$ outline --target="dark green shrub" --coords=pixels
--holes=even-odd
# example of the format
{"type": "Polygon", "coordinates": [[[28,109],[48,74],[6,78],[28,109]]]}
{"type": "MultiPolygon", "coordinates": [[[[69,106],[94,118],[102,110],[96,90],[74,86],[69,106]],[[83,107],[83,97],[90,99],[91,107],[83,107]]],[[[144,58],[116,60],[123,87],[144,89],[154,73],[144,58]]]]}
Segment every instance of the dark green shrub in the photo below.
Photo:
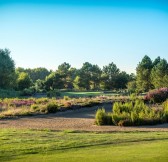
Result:
{"type": "Polygon", "coordinates": [[[61,93],[57,90],[53,90],[48,92],[47,93],[47,97],[60,97],[61,95],[61,93]]]}
{"type": "Polygon", "coordinates": [[[54,103],[51,103],[47,104],[47,112],[50,113],[54,113],[58,111],[58,105],[54,103]]]}
{"type": "Polygon", "coordinates": [[[21,96],[31,96],[35,93],[35,89],[31,88],[27,88],[25,89],[21,92],[21,96]]]}
{"type": "Polygon", "coordinates": [[[41,106],[40,111],[46,113],[56,113],[58,110],[58,105],[54,103],[50,103],[45,106],[41,106]]]}
{"type": "Polygon", "coordinates": [[[21,95],[20,92],[21,91],[8,90],[0,89],[0,98],[10,98],[19,97],[21,95]]]}
{"type": "Polygon", "coordinates": [[[107,113],[105,119],[106,117],[106,125],[113,125],[112,118],[112,113],[107,113]]]}

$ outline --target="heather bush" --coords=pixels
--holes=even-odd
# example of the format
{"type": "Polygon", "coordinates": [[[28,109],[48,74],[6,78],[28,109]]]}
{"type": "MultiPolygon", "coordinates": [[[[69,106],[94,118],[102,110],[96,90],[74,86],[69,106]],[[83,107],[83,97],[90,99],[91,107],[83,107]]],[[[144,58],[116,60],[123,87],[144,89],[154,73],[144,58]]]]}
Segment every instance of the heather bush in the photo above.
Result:
{"type": "Polygon", "coordinates": [[[147,94],[145,97],[145,100],[149,101],[153,103],[161,103],[167,100],[165,99],[168,99],[168,88],[165,87],[165,88],[156,89],[149,92],[147,94]]]}
{"type": "Polygon", "coordinates": [[[63,103],[64,107],[69,108],[72,106],[71,102],[65,102],[63,103]]]}

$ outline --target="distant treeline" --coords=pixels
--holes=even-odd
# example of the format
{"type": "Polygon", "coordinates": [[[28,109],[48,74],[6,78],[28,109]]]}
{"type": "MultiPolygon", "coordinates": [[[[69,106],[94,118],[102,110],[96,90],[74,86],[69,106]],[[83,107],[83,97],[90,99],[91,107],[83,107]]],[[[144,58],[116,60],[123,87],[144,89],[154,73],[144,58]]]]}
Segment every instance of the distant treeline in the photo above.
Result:
{"type": "Polygon", "coordinates": [[[152,61],[148,56],[144,56],[144,57],[138,65],[136,69],[136,75],[132,74],[128,74],[124,71],[120,71],[120,70],[112,61],[110,64],[103,66],[102,70],[98,65],[92,64],[88,62],[83,63],[83,66],[79,69],[74,68],[68,63],[64,62],[63,64],[59,65],[57,70],[55,71],[50,70],[50,71],[43,67],[31,69],[25,69],[21,67],[15,69],[15,64],[13,60],[10,56],[10,51],[7,49],[0,49],[0,89],[12,89],[20,91],[28,90],[34,92],[44,92],[57,89],[78,90],[110,90],[127,89],[131,92],[145,92],[151,89],[163,87],[168,87],[168,64],[166,60],[159,57],[152,61]]]}

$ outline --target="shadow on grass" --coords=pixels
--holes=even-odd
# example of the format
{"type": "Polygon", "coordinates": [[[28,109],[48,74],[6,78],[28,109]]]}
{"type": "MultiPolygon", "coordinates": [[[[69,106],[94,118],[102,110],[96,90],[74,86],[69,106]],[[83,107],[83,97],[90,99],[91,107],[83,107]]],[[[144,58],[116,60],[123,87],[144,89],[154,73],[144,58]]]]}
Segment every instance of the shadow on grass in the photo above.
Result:
{"type": "Polygon", "coordinates": [[[168,140],[168,136],[167,138],[165,138],[155,139],[157,138],[142,139],[129,140],[121,141],[105,142],[94,144],[87,144],[79,146],[72,146],[64,147],[57,149],[53,149],[55,148],[48,149],[45,151],[28,150],[27,153],[25,150],[24,152],[17,155],[3,156],[2,154],[0,157],[0,161],[2,160],[3,162],[7,161],[11,161],[17,158],[19,161],[19,159],[23,159],[23,157],[18,157],[21,156],[27,155],[40,154],[48,152],[47,153],[49,154],[55,151],[69,151],[73,149],[88,148],[99,146],[117,145],[131,145],[140,143],[140,144],[148,142],[161,141],[168,140]]]}

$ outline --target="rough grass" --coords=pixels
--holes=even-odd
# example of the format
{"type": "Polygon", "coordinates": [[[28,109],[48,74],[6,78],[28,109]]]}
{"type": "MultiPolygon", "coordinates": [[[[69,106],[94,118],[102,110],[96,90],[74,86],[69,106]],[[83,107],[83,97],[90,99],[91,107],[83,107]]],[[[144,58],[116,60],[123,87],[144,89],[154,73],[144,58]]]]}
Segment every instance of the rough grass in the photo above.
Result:
{"type": "Polygon", "coordinates": [[[57,161],[62,162],[85,161],[90,162],[95,161],[135,161],[159,161],[166,162],[168,159],[168,136],[167,132],[125,132],[103,133],[98,133],[76,132],[68,130],[60,132],[56,132],[48,130],[24,130],[6,129],[2,129],[0,133],[0,161],[16,161],[21,162],[25,160],[28,161],[57,161]]]}

